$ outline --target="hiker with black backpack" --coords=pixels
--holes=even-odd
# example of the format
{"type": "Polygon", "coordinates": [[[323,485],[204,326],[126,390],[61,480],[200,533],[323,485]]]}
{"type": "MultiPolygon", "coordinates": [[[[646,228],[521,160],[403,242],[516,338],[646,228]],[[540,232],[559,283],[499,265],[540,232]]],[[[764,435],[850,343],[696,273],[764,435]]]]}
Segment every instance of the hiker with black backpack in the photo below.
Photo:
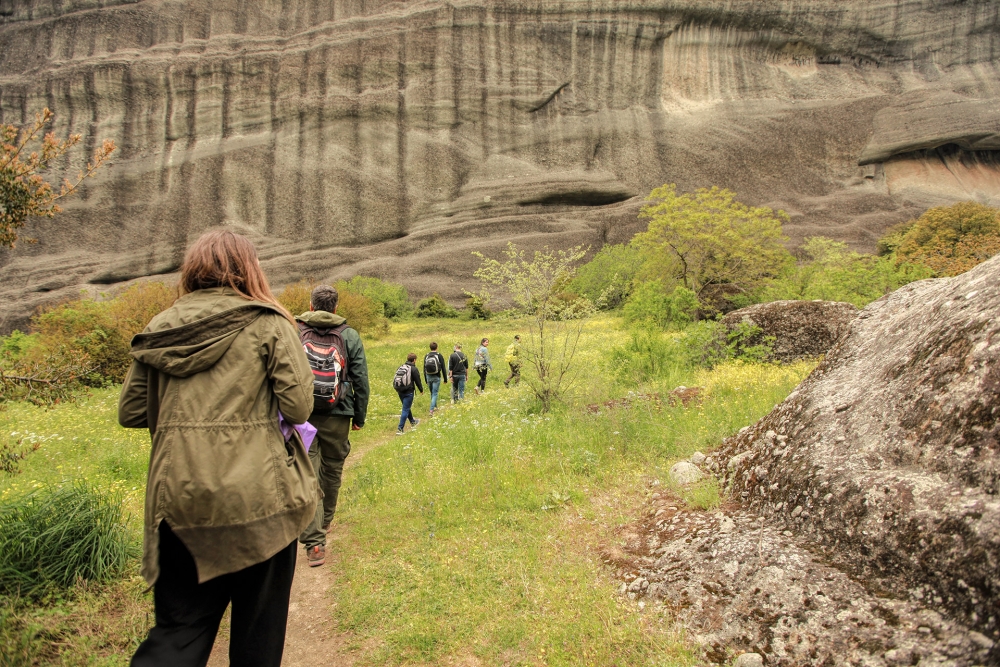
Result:
{"type": "Polygon", "coordinates": [[[430,342],[430,352],[426,354],[423,361],[424,369],[424,376],[430,395],[430,406],[429,413],[432,417],[437,407],[439,390],[442,383],[447,384],[447,378],[445,374],[445,362],[443,356],[437,351],[438,347],[437,342],[430,342]]]}
{"type": "Polygon", "coordinates": [[[452,383],[452,402],[457,403],[464,399],[464,394],[468,371],[469,366],[468,359],[462,351],[462,344],[456,342],[453,353],[449,356],[448,376],[452,383]]]}
{"type": "Polygon", "coordinates": [[[397,392],[402,404],[400,419],[396,435],[403,435],[407,419],[414,428],[419,424],[421,420],[413,418],[411,410],[414,397],[414,388],[419,389],[420,393],[424,393],[419,372],[416,368],[415,364],[417,356],[415,353],[408,353],[406,362],[398,368],[393,379],[393,387],[397,392]]]}
{"type": "Polygon", "coordinates": [[[364,346],[357,331],[349,327],[345,318],[336,314],[339,298],[337,290],[333,286],[321,285],[313,289],[310,300],[310,311],[297,316],[300,340],[313,373],[313,390],[314,406],[308,421],[317,429],[317,436],[309,451],[309,457],[324,494],[313,521],[300,536],[299,540],[306,547],[308,564],[313,567],[321,565],[325,562],[326,535],[335,514],[345,461],[351,450],[349,435],[352,430],[360,430],[365,423],[370,390],[364,346]]]}

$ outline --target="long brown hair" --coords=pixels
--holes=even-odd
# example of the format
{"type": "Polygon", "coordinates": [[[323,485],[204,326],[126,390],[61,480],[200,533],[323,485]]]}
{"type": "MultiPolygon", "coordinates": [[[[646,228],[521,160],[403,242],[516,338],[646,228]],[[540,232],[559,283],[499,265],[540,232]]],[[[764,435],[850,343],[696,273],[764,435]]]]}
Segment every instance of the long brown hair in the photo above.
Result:
{"type": "Polygon", "coordinates": [[[198,290],[219,287],[229,287],[246,299],[262,302],[272,305],[290,321],[294,324],[293,318],[274,296],[264,273],[259,264],[257,253],[251,241],[243,236],[224,229],[205,233],[192,244],[186,254],[181,270],[180,291],[181,295],[198,290]]]}

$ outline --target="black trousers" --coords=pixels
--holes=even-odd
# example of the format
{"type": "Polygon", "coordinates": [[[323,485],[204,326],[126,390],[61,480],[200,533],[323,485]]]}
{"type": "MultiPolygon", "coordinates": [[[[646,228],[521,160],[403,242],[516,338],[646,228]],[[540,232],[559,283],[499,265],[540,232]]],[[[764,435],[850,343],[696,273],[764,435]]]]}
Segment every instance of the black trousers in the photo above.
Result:
{"type": "Polygon", "coordinates": [[[159,577],[154,587],[155,625],[132,658],[131,667],[204,667],[209,659],[222,617],[231,601],[232,607],[229,656],[231,667],[280,667],[283,652],[290,592],[296,561],[296,546],[294,542],[268,560],[238,571],[198,584],[194,559],[165,522],[160,523],[159,577]]]}
{"type": "Polygon", "coordinates": [[[485,366],[475,368],[480,377],[480,379],[477,385],[481,391],[485,391],[486,387],[486,380],[489,369],[485,366]]]}

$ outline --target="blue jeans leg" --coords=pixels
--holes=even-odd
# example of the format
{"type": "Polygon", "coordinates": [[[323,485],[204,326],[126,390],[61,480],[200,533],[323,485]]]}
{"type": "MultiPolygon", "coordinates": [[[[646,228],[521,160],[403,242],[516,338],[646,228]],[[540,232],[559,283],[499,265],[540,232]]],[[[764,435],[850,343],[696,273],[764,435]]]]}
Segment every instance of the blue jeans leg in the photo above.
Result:
{"type": "Polygon", "coordinates": [[[466,382],[466,375],[454,375],[452,378],[452,396],[453,402],[461,401],[464,397],[465,386],[466,382]]]}
{"type": "Polygon", "coordinates": [[[400,394],[400,399],[402,403],[402,408],[398,428],[399,432],[403,430],[408,418],[412,423],[413,419],[411,413],[411,409],[414,398],[414,392],[409,393],[404,395],[400,394]]]}
{"type": "Polygon", "coordinates": [[[441,378],[429,377],[428,380],[428,388],[430,392],[430,411],[434,411],[436,409],[441,382],[441,378]]]}

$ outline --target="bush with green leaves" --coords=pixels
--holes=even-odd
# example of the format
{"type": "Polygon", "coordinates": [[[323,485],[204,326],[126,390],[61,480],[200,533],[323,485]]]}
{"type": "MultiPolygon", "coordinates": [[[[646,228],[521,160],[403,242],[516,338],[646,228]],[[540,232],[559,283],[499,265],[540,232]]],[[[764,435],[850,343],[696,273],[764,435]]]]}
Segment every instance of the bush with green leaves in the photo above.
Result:
{"type": "Polygon", "coordinates": [[[366,297],[377,304],[381,304],[383,316],[395,320],[411,315],[413,309],[408,291],[403,285],[383,280],[379,278],[359,275],[345,281],[339,281],[334,285],[339,290],[343,290],[366,297]]]}
{"type": "Polygon", "coordinates": [[[469,319],[474,320],[490,320],[493,316],[493,312],[489,307],[487,297],[478,294],[468,293],[468,297],[466,303],[466,313],[469,319]]]}
{"type": "Polygon", "coordinates": [[[457,310],[451,306],[437,293],[432,296],[422,300],[418,304],[415,313],[417,317],[424,318],[434,317],[451,318],[456,318],[459,314],[457,310]]]}
{"type": "Polygon", "coordinates": [[[694,292],[680,285],[674,287],[671,293],[667,293],[662,282],[657,279],[638,283],[624,306],[623,313],[626,323],[649,325],[663,329],[683,327],[692,322],[701,304],[694,292]]]}
{"type": "Polygon", "coordinates": [[[0,594],[36,597],[55,589],[67,589],[79,579],[99,582],[108,581],[121,575],[130,560],[138,555],[138,545],[127,526],[128,520],[123,511],[123,497],[120,492],[99,490],[82,483],[60,487],[45,487],[0,504],[0,594]]]}
{"type": "Polygon", "coordinates": [[[604,245],[592,259],[578,268],[575,277],[569,286],[572,291],[590,300],[601,310],[613,310],[622,306],[632,290],[634,280],[641,265],[641,257],[637,248],[631,244],[604,245]]]}
{"type": "Polygon", "coordinates": [[[934,276],[933,271],[926,266],[908,262],[898,262],[894,256],[878,257],[851,251],[845,243],[822,237],[808,237],[802,248],[807,260],[789,268],[778,278],[759,292],[758,300],[765,302],[787,299],[796,300],[820,300],[849,302],[860,308],[909,282],[934,276]]]}

